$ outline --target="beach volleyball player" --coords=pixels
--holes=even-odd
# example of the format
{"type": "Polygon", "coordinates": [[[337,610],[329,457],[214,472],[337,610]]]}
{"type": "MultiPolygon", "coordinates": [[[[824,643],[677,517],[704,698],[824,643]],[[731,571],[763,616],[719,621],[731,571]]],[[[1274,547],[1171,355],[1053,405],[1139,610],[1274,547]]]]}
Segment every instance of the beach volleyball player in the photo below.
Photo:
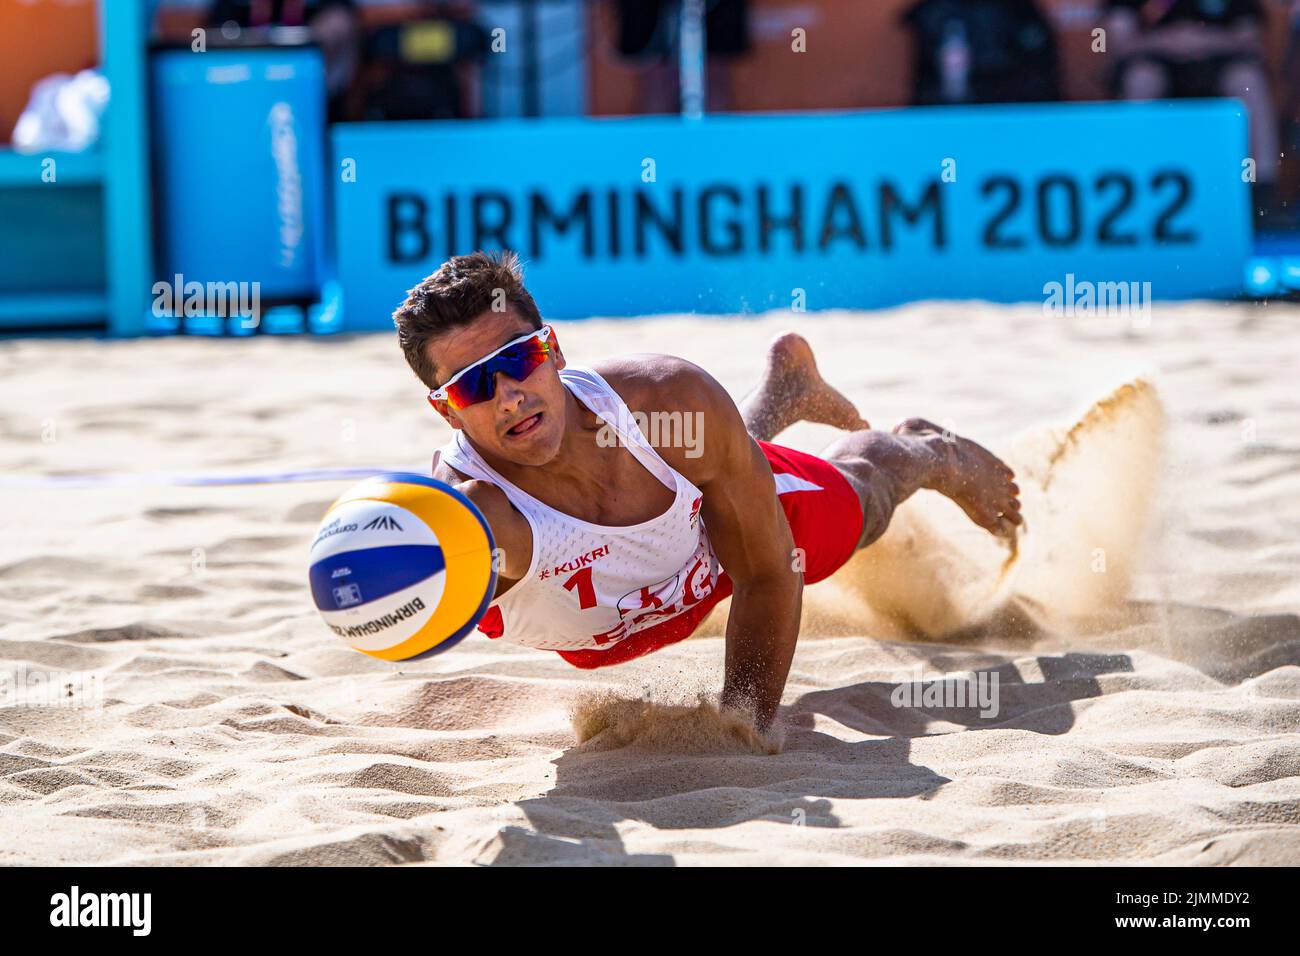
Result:
{"type": "Polygon", "coordinates": [[[873,430],[847,399],[821,379],[806,341],[788,332],[770,346],[760,384],[739,406],[705,369],[666,354],[616,357],[587,368],[568,367],[559,343],[526,290],[513,253],[454,256],[410,292],[393,316],[407,362],[430,391],[429,401],[454,430],[451,441],[434,456],[433,476],[457,488],[483,512],[499,549],[496,595],[478,627],[491,638],[555,651],[574,666],[592,668],[622,663],[688,637],[720,600],[731,595],[721,706],[747,711],[764,730],[776,713],[798,638],[802,587],[825,578],[884,532],[896,507],[919,489],[932,489],[956,502],[974,523],[996,535],[1012,537],[1021,521],[1014,475],[995,455],[922,419],[906,419],[890,432],[873,430]],[[848,432],[817,457],[771,443],[776,434],[800,419],[830,424],[848,432]],[[676,427],[643,429],[643,424],[664,422],[676,427]]]}

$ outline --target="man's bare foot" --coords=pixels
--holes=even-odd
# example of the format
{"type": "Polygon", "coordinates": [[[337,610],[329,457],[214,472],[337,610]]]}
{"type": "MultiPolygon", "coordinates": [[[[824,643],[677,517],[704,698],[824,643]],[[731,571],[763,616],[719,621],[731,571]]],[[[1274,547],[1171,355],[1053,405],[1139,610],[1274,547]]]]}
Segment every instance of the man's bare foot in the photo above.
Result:
{"type": "Polygon", "coordinates": [[[811,346],[798,333],[786,332],[777,336],[769,347],[763,380],[743,405],[750,434],[769,440],[786,427],[801,420],[825,424],[848,431],[870,428],[849,399],[823,379],[817,367],[811,346]]]}
{"type": "Polygon", "coordinates": [[[938,457],[939,464],[934,479],[925,485],[957,503],[975,524],[998,536],[1013,539],[1019,526],[1023,523],[1014,472],[1002,461],[986,449],[971,440],[955,435],[924,419],[910,417],[894,427],[893,433],[922,440],[938,457]]]}

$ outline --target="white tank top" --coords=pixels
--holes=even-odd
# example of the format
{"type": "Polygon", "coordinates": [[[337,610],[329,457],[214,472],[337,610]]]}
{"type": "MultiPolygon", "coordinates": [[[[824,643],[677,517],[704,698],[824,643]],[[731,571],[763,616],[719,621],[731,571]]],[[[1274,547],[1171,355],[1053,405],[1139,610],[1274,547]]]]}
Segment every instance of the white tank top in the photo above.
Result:
{"type": "Polygon", "coordinates": [[[459,430],[440,451],[441,461],[469,478],[487,481],[499,487],[532,528],[532,557],[527,573],[491,606],[501,615],[502,640],[548,650],[608,649],[630,635],[681,614],[710,594],[718,583],[719,565],[700,517],[702,492],[663,460],[644,435],[623,401],[603,377],[590,368],[566,367],[558,375],[574,397],[605,422],[642,466],[676,493],[672,504],[664,514],[631,526],[604,526],[585,521],[550,507],[509,482],[486,463],[459,430]]]}

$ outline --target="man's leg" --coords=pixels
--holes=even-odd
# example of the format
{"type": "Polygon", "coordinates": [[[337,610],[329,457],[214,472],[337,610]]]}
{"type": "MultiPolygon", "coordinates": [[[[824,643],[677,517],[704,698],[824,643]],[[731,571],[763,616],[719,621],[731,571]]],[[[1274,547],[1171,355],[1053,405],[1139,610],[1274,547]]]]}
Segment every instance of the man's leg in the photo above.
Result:
{"type": "Polygon", "coordinates": [[[975,524],[997,535],[1011,538],[1022,521],[1013,471],[984,447],[918,418],[906,419],[890,433],[872,430],[850,401],[821,378],[810,345],[799,335],[786,332],[771,343],[763,381],[740,405],[750,435],[766,442],[788,426],[802,420],[830,424],[850,431],[820,455],[838,469],[857,493],[864,517],[859,549],[870,544],[885,532],[895,508],[919,489],[932,489],[956,502],[975,524]]]}
{"type": "Polygon", "coordinates": [[[812,350],[807,341],[795,333],[787,332],[778,336],[769,347],[763,378],[755,389],[740,402],[740,409],[748,431],[756,439],[770,441],[788,426],[800,421],[823,423],[848,431],[870,427],[847,398],[823,380],[817,369],[812,350]]]}
{"type": "Polygon", "coordinates": [[[851,432],[826,449],[821,455],[841,472],[858,494],[863,510],[863,531],[857,547],[865,547],[883,535],[897,507],[920,488],[936,491],[955,502],[976,525],[1000,537],[1013,538],[1022,520],[1014,472],[995,455],[969,439],[956,436],[923,419],[909,418],[897,425],[890,433],[868,430],[851,432]]]}

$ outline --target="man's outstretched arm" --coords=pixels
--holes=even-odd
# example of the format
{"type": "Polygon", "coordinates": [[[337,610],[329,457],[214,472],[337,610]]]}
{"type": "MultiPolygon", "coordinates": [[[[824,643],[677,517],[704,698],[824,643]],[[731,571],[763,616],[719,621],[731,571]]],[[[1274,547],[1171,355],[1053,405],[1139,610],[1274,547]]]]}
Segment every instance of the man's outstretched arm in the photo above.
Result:
{"type": "Polygon", "coordinates": [[[639,356],[635,376],[640,386],[634,400],[644,408],[657,408],[697,416],[702,444],[693,454],[677,448],[659,448],[664,457],[703,492],[702,517],[717,556],[735,586],[726,633],[725,674],[721,702],[724,707],[753,711],[759,730],[767,731],[778,708],[799,633],[803,575],[794,570],[794,544],[767,459],[749,433],[732,397],[711,375],[689,362],[665,356],[639,356]]]}
{"type": "Polygon", "coordinates": [[[795,570],[794,543],[785,514],[779,502],[769,464],[756,442],[747,433],[733,403],[730,408],[734,423],[727,420],[721,471],[704,491],[702,514],[717,556],[733,582],[734,592],[726,632],[725,673],[721,701],[723,708],[752,708],[758,728],[766,733],[777,712],[799,636],[803,575],[795,570]]]}

